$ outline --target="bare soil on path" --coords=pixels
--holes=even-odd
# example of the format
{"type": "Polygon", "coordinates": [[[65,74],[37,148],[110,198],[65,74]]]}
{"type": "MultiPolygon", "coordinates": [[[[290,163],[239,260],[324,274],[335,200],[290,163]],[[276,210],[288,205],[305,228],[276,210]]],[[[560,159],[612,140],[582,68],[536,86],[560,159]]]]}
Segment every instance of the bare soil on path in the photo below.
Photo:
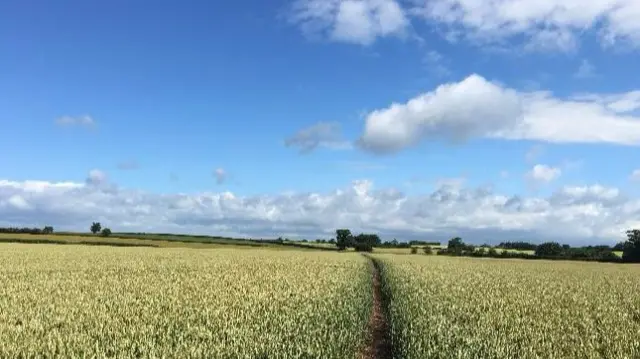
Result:
{"type": "Polygon", "coordinates": [[[387,304],[383,295],[381,285],[381,278],[379,265],[377,261],[366,255],[371,263],[373,280],[373,306],[369,324],[369,341],[367,345],[358,356],[359,359],[391,359],[393,356],[393,352],[390,338],[389,325],[386,314],[387,304]]]}

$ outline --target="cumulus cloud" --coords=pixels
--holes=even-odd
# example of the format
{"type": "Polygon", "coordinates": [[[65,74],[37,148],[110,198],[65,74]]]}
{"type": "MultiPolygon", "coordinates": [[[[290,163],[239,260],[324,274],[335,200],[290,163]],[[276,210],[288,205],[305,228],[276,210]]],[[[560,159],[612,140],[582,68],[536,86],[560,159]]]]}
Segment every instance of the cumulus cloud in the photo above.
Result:
{"type": "Polygon", "coordinates": [[[378,37],[396,36],[403,35],[410,22],[405,15],[404,10],[396,0],[296,0],[293,5],[290,18],[291,23],[300,25],[306,34],[321,34],[335,41],[365,45],[371,45],[378,37]]]}
{"type": "Polygon", "coordinates": [[[526,173],[525,177],[531,181],[537,184],[548,183],[558,178],[562,173],[561,169],[559,168],[541,164],[536,164],[531,170],[526,173]]]}
{"type": "Polygon", "coordinates": [[[393,152],[415,144],[426,139],[442,139],[454,141],[461,141],[470,137],[481,136],[503,130],[514,129],[520,119],[522,112],[521,98],[515,90],[504,88],[477,75],[471,75],[460,82],[441,85],[431,92],[422,94],[404,103],[394,103],[387,108],[373,111],[366,116],[364,133],[358,142],[361,147],[376,152],[393,152]]]}
{"type": "Polygon", "coordinates": [[[90,127],[95,125],[95,121],[91,116],[87,115],[81,116],[63,116],[56,119],[55,123],[60,126],[79,126],[90,127]]]}
{"type": "Polygon", "coordinates": [[[339,124],[334,122],[320,122],[308,127],[300,130],[293,135],[284,140],[285,146],[297,148],[302,153],[308,153],[313,151],[319,147],[334,149],[348,149],[352,146],[350,143],[342,139],[341,128],[339,124]]]}
{"type": "Polygon", "coordinates": [[[458,38],[462,36],[476,43],[502,43],[506,40],[519,41],[524,39],[525,48],[539,50],[556,50],[573,51],[578,45],[579,39],[584,32],[590,31],[598,35],[604,47],[621,43],[636,46],[640,45],[640,2],[633,0],[575,0],[555,1],[521,0],[482,1],[470,0],[421,0],[411,12],[420,16],[431,22],[447,29],[449,38],[458,38]]]}
{"type": "Polygon", "coordinates": [[[217,184],[223,184],[226,180],[228,176],[227,172],[222,168],[218,168],[214,170],[214,175],[217,184]]]}
{"type": "Polygon", "coordinates": [[[487,80],[479,75],[473,74],[459,82],[443,84],[432,91],[418,95],[405,103],[393,103],[389,107],[373,111],[366,116],[364,131],[358,142],[360,147],[373,152],[384,153],[395,152],[427,140],[446,140],[455,142],[474,137],[507,139],[512,140],[533,140],[557,143],[610,143],[624,145],[640,145],[640,116],[634,116],[632,111],[640,108],[640,91],[617,94],[583,94],[565,98],[559,98],[546,91],[521,92],[487,80]]]}
{"type": "Polygon", "coordinates": [[[92,169],[89,173],[85,181],[88,185],[99,185],[106,184],[107,182],[107,175],[103,171],[96,169],[92,169]]]}
{"type": "Polygon", "coordinates": [[[630,180],[635,181],[640,181],[640,169],[634,169],[630,175],[630,180]]]}
{"type": "Polygon", "coordinates": [[[575,95],[573,99],[580,101],[591,101],[598,104],[615,113],[630,113],[640,109],[640,90],[637,90],[619,94],[583,94],[575,95]]]}
{"type": "Polygon", "coordinates": [[[445,240],[457,234],[472,242],[511,240],[521,238],[529,240],[561,239],[569,243],[613,243],[623,238],[625,229],[639,224],[640,201],[626,196],[617,189],[598,185],[563,187],[546,197],[525,197],[500,194],[487,187],[468,188],[459,183],[444,183],[433,192],[425,195],[408,195],[394,188],[376,189],[371,181],[359,180],[346,187],[323,193],[291,193],[275,195],[240,196],[230,192],[183,194],[157,194],[116,187],[96,186],[85,183],[56,183],[41,181],[16,181],[0,180],[0,218],[3,225],[52,225],[59,229],[82,230],[92,221],[99,220],[118,231],[147,231],[218,234],[257,237],[275,237],[285,234],[311,238],[332,236],[335,228],[346,227],[358,231],[374,231],[386,238],[445,240]]]}

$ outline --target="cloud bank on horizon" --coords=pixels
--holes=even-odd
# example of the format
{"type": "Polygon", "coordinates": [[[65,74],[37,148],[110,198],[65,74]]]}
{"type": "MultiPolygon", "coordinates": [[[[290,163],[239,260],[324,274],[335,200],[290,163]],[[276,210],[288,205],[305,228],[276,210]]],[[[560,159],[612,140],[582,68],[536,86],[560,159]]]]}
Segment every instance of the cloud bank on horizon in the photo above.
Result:
{"type": "MultiPolygon", "coordinates": [[[[33,181],[20,182],[0,180],[0,217],[3,223],[29,223],[42,226],[52,223],[63,229],[82,229],[94,220],[116,224],[119,231],[145,231],[197,233],[221,233],[248,237],[299,236],[311,238],[332,236],[335,228],[347,227],[357,231],[374,231],[384,236],[408,239],[428,238],[446,240],[452,232],[473,235],[475,240],[490,241],[524,238],[537,240],[557,238],[559,233],[569,243],[579,243],[586,238],[615,239],[621,229],[640,225],[640,200],[625,196],[620,190],[599,185],[562,187],[545,197],[527,197],[497,193],[489,187],[465,188],[456,183],[443,183],[432,193],[416,196],[410,196],[394,188],[375,189],[371,180],[355,180],[350,186],[323,193],[300,192],[275,195],[237,196],[230,192],[186,194],[158,194],[104,185],[107,177],[101,172],[92,171],[85,183],[33,181]]],[[[535,166],[531,172],[546,182],[556,175],[552,169],[535,166]]]]}
{"type": "MultiPolygon", "coordinates": [[[[625,61],[617,78],[604,76],[602,53],[613,63],[630,54],[640,55],[640,1],[631,0],[485,0],[290,0],[286,4],[287,37],[299,36],[299,47],[287,44],[288,53],[269,59],[248,55],[230,44],[226,51],[240,51],[237,64],[227,61],[229,75],[238,77],[256,68],[311,50],[316,66],[297,69],[291,60],[278,78],[291,86],[311,68],[323,72],[312,85],[325,87],[308,90],[309,102],[275,82],[268,99],[249,107],[250,89],[230,85],[221,93],[196,81],[194,87],[207,95],[184,97],[172,93],[179,108],[191,108],[191,116],[207,118],[202,122],[183,120],[183,113],[155,98],[165,91],[153,82],[147,96],[125,108],[132,114],[111,111],[113,101],[126,101],[101,86],[80,107],[100,107],[93,115],[68,116],[74,102],[60,94],[61,106],[15,101],[14,105],[44,111],[59,129],[57,134],[66,144],[83,135],[86,142],[66,148],[55,176],[24,169],[0,175],[0,225],[48,225],[67,230],[86,230],[91,221],[100,221],[117,231],[177,232],[259,237],[329,238],[338,227],[380,233],[384,239],[447,239],[458,234],[473,243],[524,240],[535,242],[549,239],[572,243],[613,243],[622,239],[625,230],[640,226],[640,163],[631,162],[640,142],[640,87],[618,86],[627,77],[640,73],[625,61]],[[389,76],[356,92],[345,83],[356,74],[373,79],[381,70],[349,51],[375,52],[382,67],[390,72],[407,65],[392,58],[406,56],[406,48],[421,54],[415,66],[429,66],[430,82],[409,94],[389,76]],[[575,67],[557,72],[551,67],[535,69],[573,82],[542,81],[533,89],[518,85],[514,76],[527,80],[535,76],[524,67],[511,75],[497,66],[469,65],[465,53],[469,51],[517,67],[520,59],[560,56],[574,60],[575,67]],[[125,140],[112,140],[100,151],[114,154],[95,161],[97,136],[116,138],[129,127],[140,131],[125,140]],[[227,119],[235,112],[196,113],[196,109],[213,107],[220,97],[227,107],[242,102],[234,111],[248,122],[227,119]],[[460,156],[448,163],[435,161],[463,150],[467,157],[479,152],[495,154],[482,160],[460,156]],[[590,160],[611,164],[621,161],[614,173],[589,169],[590,160]],[[162,122],[154,117],[162,112],[176,123],[153,135],[162,122]],[[175,136],[180,155],[163,152],[175,136]],[[349,67],[338,74],[339,62],[344,58],[349,67]],[[203,123],[213,118],[225,118],[211,127],[203,123]],[[75,161],[74,175],[62,171],[75,161]],[[161,185],[157,168],[170,184],[161,185]],[[99,122],[100,131],[84,131],[99,122]],[[280,190],[279,181],[294,189],[280,190]],[[275,116],[263,115],[272,108],[275,116]]],[[[144,72],[139,69],[111,87],[140,86],[144,72]]],[[[186,62],[180,66],[185,78],[205,76],[184,70],[194,66],[186,62]]],[[[158,76],[172,72],[151,66],[143,69],[158,76]]],[[[45,85],[21,74],[35,90],[45,85]]],[[[32,131],[37,126],[28,124],[15,131],[32,131]]],[[[275,28],[279,19],[275,16],[265,22],[275,28]]],[[[0,115],[11,117],[18,106],[0,115]]]]}

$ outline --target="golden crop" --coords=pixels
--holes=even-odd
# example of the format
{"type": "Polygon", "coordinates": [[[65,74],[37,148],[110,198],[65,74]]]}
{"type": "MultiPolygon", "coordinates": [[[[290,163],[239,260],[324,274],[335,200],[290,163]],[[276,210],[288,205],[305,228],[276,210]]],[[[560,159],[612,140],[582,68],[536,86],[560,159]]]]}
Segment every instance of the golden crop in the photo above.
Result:
{"type": "Polygon", "coordinates": [[[411,359],[438,358],[524,358],[640,358],[640,266],[577,262],[478,259],[429,256],[409,256],[375,255],[383,264],[382,277],[386,283],[384,290],[391,294],[390,318],[393,343],[401,358],[411,359]]]}
{"type": "Polygon", "coordinates": [[[361,255],[314,252],[222,249],[208,250],[127,248],[41,245],[0,244],[0,358],[306,358],[353,358],[362,344],[372,304],[370,266],[361,255]]]}

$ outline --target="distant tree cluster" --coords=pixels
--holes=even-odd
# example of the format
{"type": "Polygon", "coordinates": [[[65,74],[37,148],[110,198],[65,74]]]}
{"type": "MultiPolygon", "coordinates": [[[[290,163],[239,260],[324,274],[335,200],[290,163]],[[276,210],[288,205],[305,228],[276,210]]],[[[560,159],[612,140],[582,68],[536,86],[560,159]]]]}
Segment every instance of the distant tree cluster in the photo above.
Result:
{"type": "Polygon", "coordinates": [[[545,242],[536,247],[534,254],[535,256],[546,259],[587,260],[609,262],[618,262],[622,259],[614,253],[611,247],[607,246],[598,246],[572,247],[568,245],[561,245],[556,242],[545,242]]]}
{"type": "Polygon", "coordinates": [[[112,233],[110,229],[108,228],[102,228],[102,226],[100,222],[92,222],[91,226],[90,227],[90,231],[94,234],[98,234],[99,232],[101,236],[106,237],[110,236],[112,233]]]}
{"type": "Polygon", "coordinates": [[[618,243],[611,249],[614,251],[620,251],[620,252],[624,251],[625,243],[627,242],[623,241],[618,243]]]}
{"type": "Polygon", "coordinates": [[[536,250],[537,246],[537,245],[527,242],[501,242],[498,246],[499,248],[517,250],[536,250]]]}
{"type": "Polygon", "coordinates": [[[395,239],[391,241],[386,241],[380,244],[379,247],[386,248],[410,248],[416,246],[439,246],[441,242],[433,241],[422,241],[414,240],[407,242],[400,242],[395,239]]]}
{"type": "Polygon", "coordinates": [[[637,229],[627,230],[627,240],[623,246],[623,254],[622,259],[626,262],[636,263],[640,263],[640,230],[637,229]]]}
{"type": "Polygon", "coordinates": [[[446,249],[441,249],[437,254],[444,254],[460,256],[465,255],[470,255],[474,254],[475,250],[475,246],[464,243],[460,237],[454,237],[448,241],[448,245],[446,249]]]}
{"type": "Polygon", "coordinates": [[[381,244],[381,240],[377,234],[367,234],[363,233],[353,236],[349,229],[337,229],[336,232],[336,245],[339,250],[344,250],[348,248],[353,248],[357,251],[367,252],[371,252],[375,246],[379,246],[381,244]]]}
{"type": "Polygon", "coordinates": [[[617,262],[640,263],[640,230],[634,229],[627,232],[627,241],[612,247],[605,245],[594,246],[572,247],[566,244],[562,245],[557,242],[546,242],[535,246],[533,254],[517,251],[520,250],[531,250],[527,242],[504,242],[499,245],[503,248],[516,249],[516,251],[510,250],[503,250],[499,252],[494,248],[488,248],[484,246],[477,248],[471,245],[465,244],[460,237],[452,238],[448,243],[447,248],[438,251],[439,255],[506,258],[537,259],[549,259],[595,261],[606,262],[617,262]],[[622,248],[623,255],[620,257],[613,252],[622,248]]]}
{"type": "Polygon", "coordinates": [[[37,235],[42,234],[51,234],[54,232],[54,228],[51,226],[46,226],[42,228],[32,227],[34,228],[26,227],[0,227],[0,233],[17,234],[33,234],[37,235]]]}

